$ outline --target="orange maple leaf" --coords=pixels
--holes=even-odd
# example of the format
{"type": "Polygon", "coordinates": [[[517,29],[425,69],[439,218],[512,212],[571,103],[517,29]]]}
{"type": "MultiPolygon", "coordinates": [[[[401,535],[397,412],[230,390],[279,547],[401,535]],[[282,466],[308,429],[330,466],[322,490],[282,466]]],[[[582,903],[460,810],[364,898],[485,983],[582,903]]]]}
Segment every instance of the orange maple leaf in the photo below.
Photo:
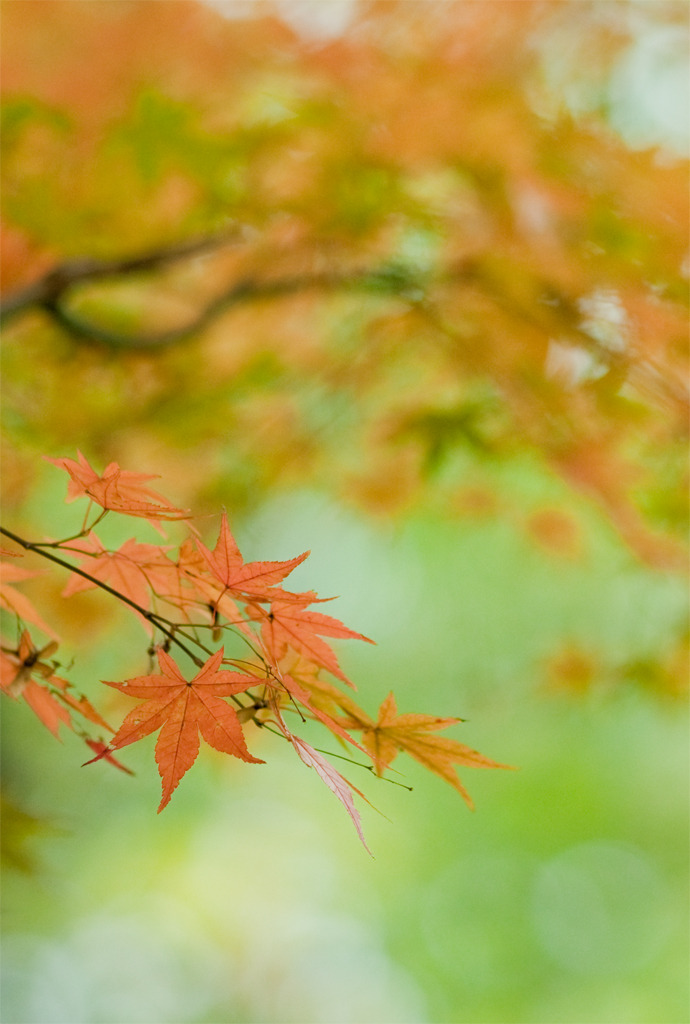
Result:
{"type": "Polygon", "coordinates": [[[343,673],[333,650],[318,634],[339,638],[352,638],[374,643],[371,639],[350,629],[337,619],[318,612],[305,610],[314,598],[310,593],[309,600],[301,601],[280,599],[272,601],[269,612],[265,614],[261,627],[264,642],[277,660],[281,659],[289,646],[313,662],[325,668],[332,674],[354,688],[354,684],[343,673]]]}
{"type": "Polygon", "coordinates": [[[330,682],[319,677],[320,668],[313,661],[303,660],[300,656],[290,670],[290,674],[292,678],[299,680],[300,684],[306,688],[310,699],[310,707],[316,706],[331,717],[338,715],[342,724],[344,713],[348,718],[347,728],[360,728],[362,723],[369,720],[367,715],[354,701],[348,694],[341,691],[330,682]],[[355,721],[361,725],[354,725],[355,721]]]}
{"type": "Polygon", "coordinates": [[[59,724],[71,725],[69,713],[51,692],[33,678],[34,673],[43,678],[52,672],[52,668],[39,661],[41,656],[51,653],[56,645],[52,643],[42,650],[36,650],[29,634],[26,630],[22,634],[17,651],[1,650],[0,655],[0,687],[5,694],[15,699],[23,697],[43,724],[59,739],[59,724]]]}
{"type": "MultiPolygon", "coordinates": [[[[178,576],[178,567],[165,556],[165,549],[155,545],[138,543],[134,538],[129,539],[116,551],[108,551],[95,534],[91,533],[88,538],[72,542],[71,548],[83,551],[85,556],[77,563],[95,579],[106,582],[138,605],[148,610],[151,605],[152,592],[169,589],[171,578],[178,576]]],[[[95,587],[97,583],[76,574],[71,577],[62,593],[65,597],[95,587]]],[[[149,623],[144,620],[145,628],[149,629],[149,623]]]]}
{"type": "Polygon", "coordinates": [[[63,724],[71,728],[71,719],[67,708],[57,700],[54,694],[33,679],[28,679],[24,682],[21,694],[39,719],[55,737],[59,739],[59,726],[63,724]]]}
{"type": "Polygon", "coordinates": [[[351,714],[346,727],[363,730],[362,743],[372,757],[378,775],[382,775],[400,751],[405,751],[424,766],[445,780],[459,792],[470,808],[474,807],[473,801],[459,779],[453,766],[457,764],[477,768],[492,768],[511,769],[513,766],[498,763],[457,741],[444,737],[430,736],[429,733],[457,724],[462,719],[438,717],[420,714],[408,714],[398,715],[394,696],[392,692],[382,702],[376,723],[359,711],[355,717],[351,714]]]}
{"type": "Polygon", "coordinates": [[[20,566],[0,561],[0,607],[9,611],[25,622],[31,623],[53,638],[57,638],[57,634],[45,623],[38,613],[33,604],[26,596],[9,584],[42,575],[37,571],[27,570],[20,566]]]}
{"type": "Polygon", "coordinates": [[[72,728],[72,722],[68,709],[76,711],[88,720],[113,732],[111,728],[83,695],[76,696],[67,681],[55,675],[53,665],[40,659],[49,657],[57,648],[57,644],[52,642],[41,649],[36,648],[28,631],[24,629],[17,650],[1,650],[0,655],[0,687],[7,695],[16,699],[21,695],[46,727],[57,737],[60,723],[72,728]]]}
{"type": "Polygon", "coordinates": [[[68,458],[52,458],[45,456],[46,460],[68,472],[70,479],[66,501],[70,502],[81,496],[87,496],[104,509],[146,519],[155,525],[158,520],[175,520],[189,517],[189,511],[174,507],[161,495],[145,486],[146,481],[158,478],[155,474],[143,474],[122,470],[117,463],[111,462],[100,476],[91,466],[82,453],[77,451],[78,461],[68,458]]]}
{"type": "Polygon", "coordinates": [[[213,748],[252,763],[265,763],[249,754],[236,711],[222,699],[263,683],[255,677],[241,673],[219,670],[224,654],[223,647],[211,656],[191,681],[185,679],[174,660],[163,650],[157,651],[161,673],[132,678],[123,682],[102,682],[132,696],[145,698],[146,702],[128,714],[107,748],[94,761],[161,729],[156,745],[155,757],[162,780],[163,795],[158,811],[165,807],[178,783],[196,759],[200,744],[199,733],[213,748]]]}
{"type": "Polygon", "coordinates": [[[223,512],[219,537],[213,552],[197,539],[197,545],[214,577],[223,585],[225,592],[249,595],[256,600],[271,600],[270,587],[282,580],[309,555],[309,551],[287,561],[266,561],[245,563],[228,525],[227,513],[223,512]]]}

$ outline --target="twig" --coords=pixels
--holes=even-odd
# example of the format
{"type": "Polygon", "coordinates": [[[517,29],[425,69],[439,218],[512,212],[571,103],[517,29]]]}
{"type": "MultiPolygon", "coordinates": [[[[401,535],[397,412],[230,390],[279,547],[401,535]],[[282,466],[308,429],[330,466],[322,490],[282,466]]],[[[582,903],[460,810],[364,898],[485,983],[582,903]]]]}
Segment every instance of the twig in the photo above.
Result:
{"type": "Polygon", "coordinates": [[[44,548],[22,538],[0,525],[0,533],[6,536],[27,550],[32,551],[40,556],[49,560],[88,580],[93,584],[134,609],[190,657],[197,667],[203,667],[203,661],[196,655],[178,638],[174,629],[169,629],[162,624],[164,620],[155,613],[150,611],[128,597],[82,569],[57,556],[44,548]]]}

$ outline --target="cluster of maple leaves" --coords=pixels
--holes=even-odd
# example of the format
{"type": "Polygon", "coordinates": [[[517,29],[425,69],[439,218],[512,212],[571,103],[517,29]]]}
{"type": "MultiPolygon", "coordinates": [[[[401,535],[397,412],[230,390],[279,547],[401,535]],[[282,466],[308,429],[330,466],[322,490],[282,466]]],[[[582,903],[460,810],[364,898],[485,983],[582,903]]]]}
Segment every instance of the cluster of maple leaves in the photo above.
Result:
{"type": "MultiPolygon", "coordinates": [[[[452,766],[504,767],[453,739],[432,735],[461,720],[420,714],[398,714],[393,693],[384,700],[374,721],[343,690],[322,676],[324,672],[353,689],[325,637],[372,641],[311,606],[324,601],[313,591],[294,593],[280,585],[309,552],[285,561],[244,562],[223,511],[218,539],[212,551],[202,542],[194,525],[173,558],[170,545],[143,544],[132,538],[116,550],[108,550],[94,530],[107,514],[116,513],[146,519],[162,534],[160,522],[191,519],[188,511],[175,507],[147,485],[153,476],[121,470],[113,461],[100,476],[79,451],[77,461],[67,458],[47,459],[70,474],[67,501],[86,496],[90,502],[81,531],[67,539],[31,543],[4,527],[0,532],[23,549],[40,555],[72,572],[63,595],[97,587],[123,602],[141,620],[150,637],[149,655],[157,657],[158,671],[104,684],[143,702],[130,711],[115,731],[88,700],[57,674],[57,636],[24,594],[11,585],[36,574],[5,560],[2,564],[4,582],[0,601],[18,622],[18,644],[2,641],[0,687],[11,698],[22,696],[46,727],[57,736],[61,724],[81,735],[94,755],[87,764],[104,759],[125,771],[130,771],[113,754],[159,730],[154,754],[162,781],[161,811],[198,755],[201,737],[214,749],[251,763],[264,763],[249,751],[243,730],[252,724],[282,736],[344,804],[364,842],[359,815],[351,793],[363,795],[287,723],[291,712],[299,722],[318,721],[338,740],[370,758],[369,769],[381,777],[399,752],[404,751],[456,788],[471,807],[471,800],[452,766]],[[226,656],[224,642],[238,636],[244,645],[244,658],[226,656]],[[39,649],[25,624],[29,623],[52,638],[39,649]],[[197,670],[190,679],[175,659],[183,655],[197,670]],[[108,741],[87,732],[84,721],[110,733],[108,741]]],[[[2,549],[3,556],[18,557],[15,550],[2,549]]]]}

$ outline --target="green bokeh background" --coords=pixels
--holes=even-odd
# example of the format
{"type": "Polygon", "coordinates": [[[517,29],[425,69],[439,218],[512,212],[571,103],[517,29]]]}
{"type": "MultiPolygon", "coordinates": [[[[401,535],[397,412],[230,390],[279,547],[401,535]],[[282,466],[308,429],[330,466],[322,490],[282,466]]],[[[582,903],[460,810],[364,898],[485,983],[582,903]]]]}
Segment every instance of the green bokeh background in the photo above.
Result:
{"type": "MultiPolygon", "coordinates": [[[[2,1019],[6,1024],[128,1022],[147,1024],[449,1022],[684,1022],[687,1018],[687,723],[684,708],[632,682],[627,686],[594,685],[583,697],[544,688],[544,662],[566,640],[594,647],[609,666],[663,656],[686,612],[683,583],[639,568],[609,532],[590,516],[581,562],[554,561],[501,521],[460,524],[424,516],[397,526],[371,524],[315,492],[294,492],[266,505],[237,530],[246,557],[287,557],[310,546],[313,555],[295,571],[294,585],[341,595],[332,612],[377,639],[377,647],[340,643],[343,664],[360,686],[359,699],[371,711],[392,687],[401,709],[462,716],[456,736],[520,771],[462,773],[478,807],[472,814],[452,790],[402,757],[396,764],[411,792],[343,766],[380,812],[359,803],[373,859],[363,850],[345,813],[324,786],[271,737],[251,746],[267,765],[235,764],[206,748],[161,817],[155,815],[160,786],[152,756],[153,738],[126,752],[134,780],[101,763],[80,769],[83,747],[70,735],[58,746],[22,704],[4,702],[3,753],[11,798],[40,822],[38,835],[26,843],[34,873],[5,872],[2,1019]]],[[[113,643],[80,653],[70,676],[93,694],[95,680],[140,671],[143,633],[123,615],[113,643]]],[[[60,498],[64,481],[47,465],[27,514],[31,519],[60,498]]],[[[542,495],[550,484],[525,468],[505,484],[542,495]]],[[[59,516],[79,518],[77,508],[62,506],[59,516]]]]}
{"type": "MultiPolygon", "coordinates": [[[[473,814],[442,781],[401,756],[388,783],[353,765],[334,761],[374,805],[358,801],[370,857],[339,802],[274,736],[251,736],[249,746],[266,765],[240,764],[205,747],[161,816],[153,736],[122,753],[134,779],[101,762],[83,768],[84,742],[70,733],[55,742],[22,701],[2,700],[3,828],[11,863],[3,870],[1,1022],[14,1024],[688,1024],[688,707],[662,675],[688,625],[686,580],[641,566],[593,505],[570,492],[517,442],[508,459],[486,460],[467,430],[438,469],[498,496],[497,508],[483,516],[444,514],[442,487],[398,519],[364,517],[323,489],[304,489],[281,464],[281,430],[255,413],[242,448],[227,441],[242,436],[242,404],[260,390],[298,389],[316,444],[355,420],[346,393],[291,376],[269,355],[219,379],[204,373],[204,337],[142,360],[79,345],[37,314],[15,323],[3,354],[6,394],[3,420],[12,488],[6,486],[6,525],[30,537],[70,535],[80,524],[84,505],[64,505],[66,476],[39,456],[74,457],[78,445],[100,470],[113,457],[131,471],[162,471],[161,492],[186,504],[183,478],[202,496],[203,516],[226,503],[245,559],[284,559],[312,549],[289,584],[340,598],[326,610],[378,644],[336,643],[339,658],[369,713],[394,689],[400,711],[462,717],[453,736],[518,771],[462,771],[477,808],[473,814]],[[547,508],[565,511],[582,534],[578,552],[541,548],[527,528],[529,514],[547,508]],[[592,659],[591,686],[553,686],[552,660],[570,649],[592,659]]],[[[98,682],[141,674],[148,642],[138,622],[98,592],[75,596],[60,614],[62,576],[51,573],[25,590],[59,617],[65,675],[116,720],[129,705],[98,682]]],[[[50,160],[6,199],[10,219],[71,256],[136,250],[147,211],[142,195],[125,236],[97,227],[121,211],[123,178],[92,173],[92,206],[66,208],[51,197],[73,186],[52,173],[64,127],[58,117],[41,136],[50,160]]],[[[243,191],[172,104],[144,93],[136,120],[114,143],[139,154],[143,182],[174,144],[217,204],[196,209],[184,231],[207,231],[243,191]]],[[[328,299],[318,311],[327,338],[349,358],[361,341],[360,327],[381,297],[328,299]]],[[[343,195],[342,219],[364,228],[381,203],[398,204],[384,177],[371,175],[348,210],[350,175],[333,181],[343,195]]],[[[158,540],[145,523],[105,523],[111,542],[158,540]]],[[[595,238],[614,261],[640,255],[614,239],[608,209],[595,238]]],[[[405,234],[409,263],[433,262],[435,234],[405,234]]],[[[554,89],[570,51],[565,40],[551,58],[554,89]]],[[[127,329],[133,313],[114,301],[112,326],[127,329]]],[[[493,408],[480,383],[467,408],[493,408]]],[[[38,104],[25,96],[13,110],[18,123],[38,104]]],[[[596,20],[616,5],[597,3],[581,7],[596,20]]],[[[630,108],[622,101],[607,111],[614,123],[630,108]]],[[[664,506],[658,514],[675,524],[681,513],[664,506]]],[[[218,520],[202,519],[212,543],[218,520]]],[[[114,166],[110,148],[96,170],[114,166]]],[[[416,363],[400,379],[414,382],[416,363]]]]}

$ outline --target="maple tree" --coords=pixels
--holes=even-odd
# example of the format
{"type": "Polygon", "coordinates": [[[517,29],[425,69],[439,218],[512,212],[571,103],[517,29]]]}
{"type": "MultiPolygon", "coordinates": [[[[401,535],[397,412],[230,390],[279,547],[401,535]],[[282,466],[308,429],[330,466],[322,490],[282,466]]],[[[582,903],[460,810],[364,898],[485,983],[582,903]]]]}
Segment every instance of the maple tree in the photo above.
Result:
{"type": "MultiPolygon", "coordinates": [[[[7,607],[14,612],[20,636],[17,647],[3,639],[0,686],[9,698],[23,697],[45,726],[57,737],[61,724],[77,732],[95,754],[85,765],[104,759],[124,771],[129,771],[112,754],[160,730],[154,754],[164,788],[159,811],[167,805],[175,788],[199,755],[200,736],[210,747],[249,763],[265,763],[249,751],[243,730],[251,724],[285,738],[344,804],[364,842],[360,819],[351,794],[360,792],[287,724],[289,712],[321,723],[338,740],[371,757],[376,775],[382,775],[398,751],[406,751],[455,786],[471,807],[471,799],[450,768],[451,762],[474,767],[505,768],[452,739],[430,741],[421,735],[425,730],[443,728],[460,720],[417,715],[395,717],[392,695],[383,702],[377,725],[346,695],[320,678],[323,670],[352,686],[340,668],[334,651],[318,634],[371,641],[330,616],[307,610],[318,598],[315,592],[293,593],[278,586],[309,553],[284,561],[245,562],[229,527],[227,513],[223,510],[218,540],[212,552],[196,535],[182,543],[186,554],[175,562],[169,555],[170,545],[139,544],[132,539],[110,552],[93,530],[109,512],[147,519],[155,526],[162,520],[189,518],[189,513],[171,506],[162,496],[142,486],[151,476],[126,472],[113,462],[99,476],[80,451],[77,459],[47,459],[70,475],[67,502],[83,496],[90,500],[82,530],[63,540],[31,542],[2,526],[0,532],[24,550],[41,556],[73,573],[63,592],[66,597],[88,587],[99,588],[128,605],[152,635],[149,657],[156,653],[159,671],[120,681],[102,681],[130,697],[143,699],[115,731],[84,696],[72,694],[69,683],[56,675],[57,640],[37,650],[23,622],[25,618],[49,632],[27,598],[7,598],[7,607]],[[229,632],[247,647],[243,657],[226,656],[224,644],[216,646],[229,632]],[[173,648],[191,660],[199,671],[189,680],[171,654],[173,648]],[[89,733],[81,719],[111,732],[107,740],[89,733]],[[324,693],[337,714],[324,710],[324,693]],[[94,505],[101,509],[91,523],[89,511],[94,505]],[[362,745],[352,734],[364,728],[362,745]],[[191,556],[190,541],[202,558],[191,556]],[[77,554],[78,564],[67,560],[77,554]]],[[[23,577],[11,563],[4,563],[13,582],[23,577]]]]}
{"type": "MultiPolygon", "coordinates": [[[[108,740],[87,732],[97,713],[56,674],[54,629],[20,589],[36,570],[8,561],[0,600],[17,634],[3,642],[3,688],[10,697],[22,696],[52,732],[71,726],[99,759],[119,763],[114,752],[160,727],[157,755],[166,803],[200,741],[249,762],[243,729],[276,730],[341,799],[359,828],[349,783],[288,725],[291,713],[319,723],[380,775],[404,751],[466,795],[453,766],[496,766],[460,742],[434,735],[457,720],[399,712],[391,696],[372,718],[354,703],[331,640],[368,639],[326,613],[316,592],[290,592],[283,584],[307,554],[280,562],[244,562],[223,512],[216,544],[205,546],[189,515],[151,488],[152,475],[119,469],[136,462],[174,475],[181,502],[205,514],[226,502],[236,515],[296,483],[316,486],[376,516],[394,517],[423,506],[463,520],[500,516],[555,558],[581,559],[584,535],[572,495],[582,495],[644,565],[668,574],[687,566],[687,161],[656,146],[628,146],[607,123],[605,102],[578,113],[552,81],[559,74],[579,85],[578,54],[596,94],[638,29],[617,4],[603,20],[588,5],[535,1],[431,4],[361,0],[342,32],[307,43],[275,4],[256,4],[248,17],[223,18],[221,8],[193,1],[92,4],[14,0],[3,4],[2,146],[3,504],[11,516],[33,492],[38,455],[82,448],[106,467],[100,474],[83,455],[48,459],[69,476],[67,500],[89,499],[92,511],[69,539],[31,543],[10,529],[4,535],[69,573],[63,597],[98,588],[127,607],[143,626],[159,661],[148,673],[110,686],[146,700],[108,740]],[[187,521],[190,533],[178,546],[133,538],[109,547],[98,527],[114,515],[144,520],[160,531],[187,521]],[[535,473],[555,496],[544,504],[503,486],[513,466],[535,473]],[[170,664],[178,655],[192,661],[192,674],[170,664]],[[34,58],[49,38],[50,61],[34,58]],[[223,650],[209,683],[203,674],[223,650]]],[[[548,669],[560,685],[585,691],[595,670],[567,652],[548,669]]],[[[682,690],[676,652],[647,673],[662,693],[682,690]]],[[[677,4],[640,9],[643,25],[686,26],[677,4]]]]}
{"type": "MultiPolygon", "coordinates": [[[[170,447],[194,507],[216,507],[229,496],[238,510],[295,481],[311,481],[380,516],[430,504],[462,515],[496,512],[501,467],[525,460],[597,505],[640,560],[671,572],[687,564],[687,161],[660,149],[625,146],[596,109],[575,116],[551,81],[560,74],[577,91],[583,66],[595,94],[637,32],[687,27],[679,5],[609,6],[607,20],[589,5],[543,1],[423,4],[370,0],[353,5],[351,22],[335,35],[305,42],[271,2],[227,19],[211,4],[191,2],[88,5],[59,0],[50,5],[52,55],[48,68],[27,56],[45,40],[45,7],[17,0],[4,10],[3,311],[10,350],[4,357],[6,417],[19,444],[6,446],[5,469],[20,492],[31,485],[30,455],[89,442],[105,461],[138,445],[170,447]],[[61,368],[66,359],[77,403],[62,408],[61,368]],[[565,35],[570,43],[558,70],[551,55],[565,35]],[[219,460],[215,444],[222,432],[227,454],[219,460]],[[108,60],[97,43],[108,34],[108,60]]],[[[526,534],[558,553],[572,551],[573,513],[560,511],[566,526],[554,533],[552,519],[524,516],[526,534]]]]}

